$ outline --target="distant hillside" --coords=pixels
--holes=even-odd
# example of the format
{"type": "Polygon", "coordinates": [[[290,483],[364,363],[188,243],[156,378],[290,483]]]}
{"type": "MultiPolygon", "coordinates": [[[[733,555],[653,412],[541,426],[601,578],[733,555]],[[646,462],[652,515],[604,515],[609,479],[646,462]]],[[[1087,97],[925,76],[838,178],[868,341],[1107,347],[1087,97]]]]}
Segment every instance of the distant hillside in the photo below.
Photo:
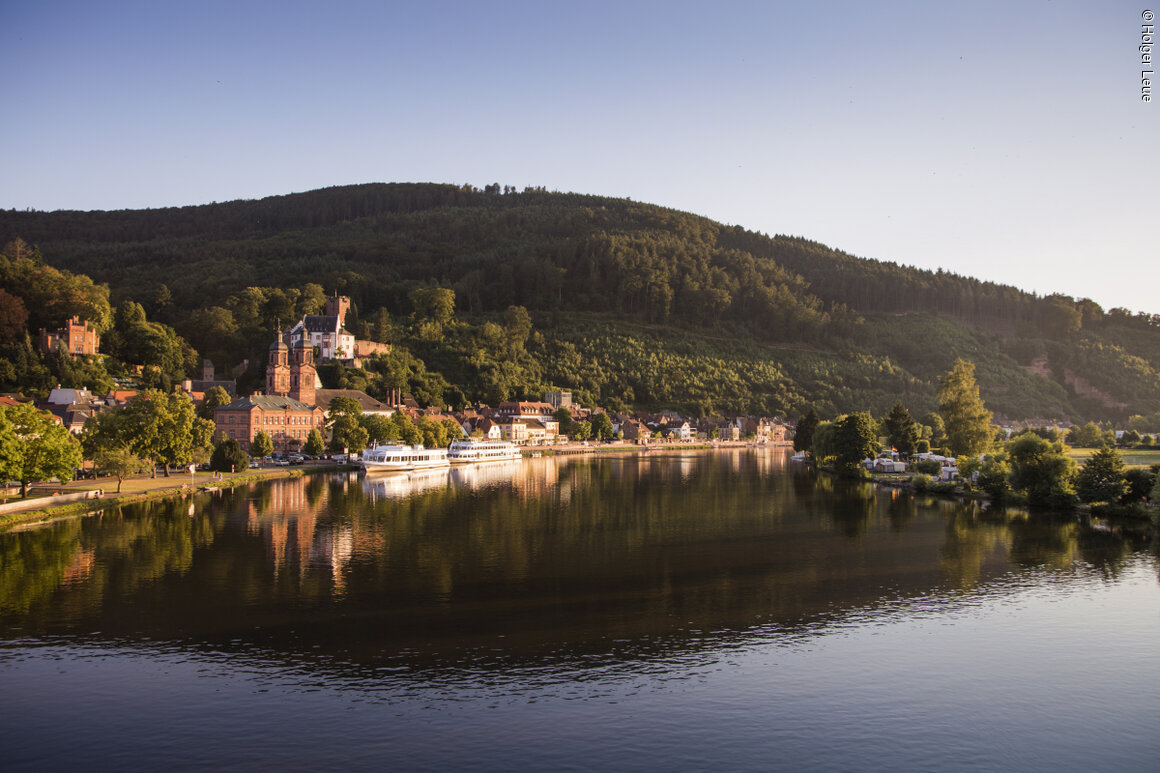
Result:
{"type": "Polygon", "coordinates": [[[462,378],[467,399],[498,388],[471,359],[475,338],[417,335],[415,288],[453,288],[457,320],[476,326],[514,306],[525,306],[544,345],[528,339],[536,362],[500,380],[511,394],[551,385],[584,390],[591,398],[642,406],[684,405],[709,411],[747,407],[792,414],[813,402],[832,412],[868,408],[881,413],[899,396],[920,411],[933,407],[935,382],[957,355],[974,360],[987,404],[1007,417],[1112,418],[1160,412],[1160,319],[1059,296],[1041,298],[1009,286],[858,258],[801,238],[758,234],[681,212],[620,199],[525,190],[428,184],[367,184],[261,199],[180,208],[110,212],[0,212],[0,244],[19,238],[38,246],[47,263],[110,284],[113,301],[134,298],[197,345],[199,310],[226,309],[241,328],[248,313],[255,329],[218,346],[213,356],[230,361],[261,357],[260,337],[287,308],[267,299],[244,313],[239,295],[247,286],[299,293],[310,282],[352,296],[363,326],[383,309],[392,322],[392,339],[451,384],[462,378]]]}

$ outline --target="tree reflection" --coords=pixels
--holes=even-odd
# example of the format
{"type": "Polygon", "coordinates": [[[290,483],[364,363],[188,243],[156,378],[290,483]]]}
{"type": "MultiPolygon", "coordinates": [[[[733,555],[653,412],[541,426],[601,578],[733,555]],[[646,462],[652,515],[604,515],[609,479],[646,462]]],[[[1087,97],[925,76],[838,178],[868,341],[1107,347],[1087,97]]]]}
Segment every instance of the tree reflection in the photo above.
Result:
{"type": "Polygon", "coordinates": [[[906,493],[814,475],[754,453],[530,460],[503,468],[455,470],[437,483],[403,476],[386,483],[344,474],[280,480],[198,499],[194,518],[187,515],[188,501],[160,502],[0,536],[0,587],[4,624],[28,630],[70,630],[205,642],[254,641],[273,651],[311,651],[371,662],[412,653],[483,651],[534,652],[612,641],[648,642],[690,631],[805,630],[828,625],[848,610],[871,610],[889,598],[974,590],[993,576],[1031,565],[1061,570],[1083,559],[1111,577],[1132,554],[1129,542],[1073,524],[1046,523],[944,500],[916,499],[906,493]]]}

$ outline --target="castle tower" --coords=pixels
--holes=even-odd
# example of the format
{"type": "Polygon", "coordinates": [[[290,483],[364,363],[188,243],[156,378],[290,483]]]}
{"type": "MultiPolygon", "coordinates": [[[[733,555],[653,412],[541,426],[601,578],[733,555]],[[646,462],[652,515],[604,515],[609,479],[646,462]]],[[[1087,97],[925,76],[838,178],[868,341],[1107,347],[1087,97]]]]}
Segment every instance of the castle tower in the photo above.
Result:
{"type": "Polygon", "coordinates": [[[281,332],[279,329],[275,342],[270,345],[266,377],[266,394],[273,396],[285,396],[289,394],[291,389],[291,370],[289,362],[289,347],[284,343],[281,332]]]}
{"type": "Polygon", "coordinates": [[[325,307],[325,316],[337,316],[339,327],[342,327],[345,323],[346,315],[351,305],[350,297],[346,296],[340,296],[336,294],[326,299],[325,307]]]}
{"type": "Polygon", "coordinates": [[[290,354],[289,396],[308,405],[314,405],[316,398],[315,386],[316,370],[313,363],[314,357],[313,348],[305,336],[298,340],[290,354]]]}

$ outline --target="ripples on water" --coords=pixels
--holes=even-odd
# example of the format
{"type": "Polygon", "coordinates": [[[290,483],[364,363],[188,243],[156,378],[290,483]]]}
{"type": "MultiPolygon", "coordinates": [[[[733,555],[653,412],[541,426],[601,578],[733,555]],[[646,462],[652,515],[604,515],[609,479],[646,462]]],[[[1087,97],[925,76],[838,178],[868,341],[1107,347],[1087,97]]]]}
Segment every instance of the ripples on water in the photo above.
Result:
{"type": "Polygon", "coordinates": [[[987,523],[936,502],[929,506],[870,491],[852,495],[791,475],[784,466],[719,468],[697,458],[523,469],[544,477],[509,483],[484,476],[471,488],[352,487],[349,483],[260,491],[192,520],[185,513],[61,526],[61,540],[27,536],[20,557],[61,555],[55,590],[24,589],[3,599],[5,640],[0,645],[0,726],[14,728],[7,758],[16,770],[164,766],[169,769],[349,766],[404,769],[860,769],[1150,769],[1160,749],[1153,728],[1160,691],[1142,676],[1160,638],[1156,556],[1110,543],[1106,550],[1069,526],[987,523]]]}

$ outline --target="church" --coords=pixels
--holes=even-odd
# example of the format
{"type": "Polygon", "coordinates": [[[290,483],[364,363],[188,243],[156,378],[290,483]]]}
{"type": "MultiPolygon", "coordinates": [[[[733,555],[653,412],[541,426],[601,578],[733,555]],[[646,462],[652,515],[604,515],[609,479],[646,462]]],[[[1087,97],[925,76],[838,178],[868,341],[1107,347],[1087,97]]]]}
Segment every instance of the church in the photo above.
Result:
{"type": "Polygon", "coordinates": [[[312,429],[324,430],[325,416],[323,408],[316,404],[316,373],[313,348],[306,337],[299,338],[292,347],[287,345],[280,330],[269,350],[265,392],[238,399],[214,410],[215,436],[225,435],[238,441],[247,453],[258,432],[264,431],[271,437],[275,452],[288,452],[300,449],[312,429]]]}

